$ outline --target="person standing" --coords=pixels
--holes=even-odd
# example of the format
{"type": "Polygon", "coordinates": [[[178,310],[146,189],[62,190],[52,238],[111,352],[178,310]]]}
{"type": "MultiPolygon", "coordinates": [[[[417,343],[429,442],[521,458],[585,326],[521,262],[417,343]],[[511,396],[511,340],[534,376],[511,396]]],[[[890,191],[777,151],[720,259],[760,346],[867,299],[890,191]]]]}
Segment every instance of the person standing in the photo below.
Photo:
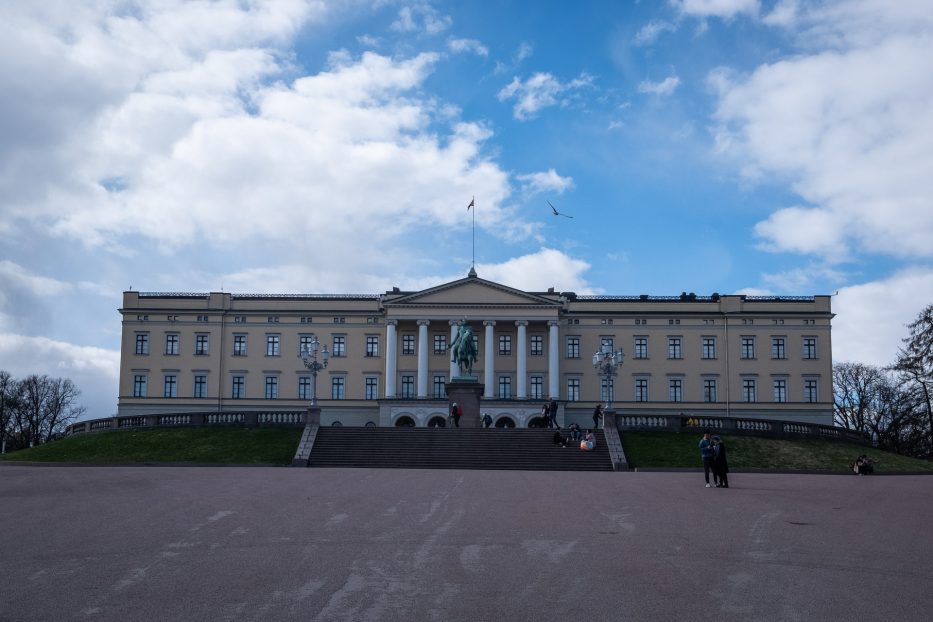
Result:
{"type": "Polygon", "coordinates": [[[483,414],[482,421],[483,423],[485,428],[489,428],[492,423],[492,418],[491,416],[488,412],[483,414]]]}
{"type": "Polygon", "coordinates": [[[600,428],[600,421],[603,417],[602,404],[597,404],[595,409],[593,415],[594,428],[600,428]]]}
{"type": "Polygon", "coordinates": [[[712,469],[713,453],[713,449],[709,431],[705,430],[702,438],[699,442],[699,449],[703,464],[705,479],[707,488],[711,488],[710,481],[710,473],[712,469]]]}
{"type": "Polygon", "coordinates": [[[462,413],[460,408],[456,402],[453,402],[451,408],[451,416],[453,420],[455,427],[459,428],[459,423],[460,417],[462,413]]]}
{"type": "Polygon", "coordinates": [[[557,421],[558,404],[557,404],[556,400],[552,399],[548,406],[549,424],[549,428],[553,426],[559,430],[561,429],[557,421]]]}
{"type": "Polygon", "coordinates": [[[544,423],[547,428],[553,428],[550,418],[549,411],[549,403],[543,403],[540,415],[544,423]]]}
{"type": "Polygon", "coordinates": [[[713,469],[717,487],[728,488],[728,466],[726,450],[726,445],[719,436],[712,436],[713,448],[713,469]]]}

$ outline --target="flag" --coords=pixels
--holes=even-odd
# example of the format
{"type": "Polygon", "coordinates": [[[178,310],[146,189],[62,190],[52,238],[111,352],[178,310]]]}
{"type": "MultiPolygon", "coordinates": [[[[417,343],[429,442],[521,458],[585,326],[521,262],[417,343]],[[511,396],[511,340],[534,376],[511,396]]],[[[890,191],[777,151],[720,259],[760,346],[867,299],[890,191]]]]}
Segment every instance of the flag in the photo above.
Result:
{"type": "Polygon", "coordinates": [[[467,208],[469,212],[470,208],[474,207],[475,197],[474,197],[469,204],[467,208]]]}

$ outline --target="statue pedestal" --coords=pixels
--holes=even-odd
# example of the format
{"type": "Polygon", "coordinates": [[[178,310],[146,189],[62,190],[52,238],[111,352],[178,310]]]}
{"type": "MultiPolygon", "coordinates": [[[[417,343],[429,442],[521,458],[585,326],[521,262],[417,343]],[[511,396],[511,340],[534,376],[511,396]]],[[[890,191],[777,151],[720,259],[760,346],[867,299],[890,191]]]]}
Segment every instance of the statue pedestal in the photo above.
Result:
{"type": "Polygon", "coordinates": [[[454,377],[445,387],[449,399],[448,412],[450,412],[450,406],[456,402],[462,410],[462,415],[459,422],[460,427],[481,427],[480,399],[483,393],[484,385],[480,384],[475,377],[454,377]]]}

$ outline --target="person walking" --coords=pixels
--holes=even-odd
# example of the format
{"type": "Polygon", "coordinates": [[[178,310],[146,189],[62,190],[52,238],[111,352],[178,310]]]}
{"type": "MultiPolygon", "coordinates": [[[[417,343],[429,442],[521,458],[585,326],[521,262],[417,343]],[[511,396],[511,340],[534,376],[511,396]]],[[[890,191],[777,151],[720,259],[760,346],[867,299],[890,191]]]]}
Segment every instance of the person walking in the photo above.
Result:
{"type": "Polygon", "coordinates": [[[548,406],[549,424],[549,428],[553,426],[559,430],[561,429],[557,422],[557,418],[558,406],[556,400],[552,399],[548,406]]]}
{"type": "Polygon", "coordinates": [[[600,421],[603,417],[602,404],[597,404],[595,409],[593,415],[594,428],[600,428],[600,421]]]}
{"type": "Polygon", "coordinates": [[[553,427],[550,419],[549,410],[549,402],[543,403],[540,415],[545,425],[549,429],[553,427]]]}
{"type": "Polygon", "coordinates": [[[717,487],[728,488],[728,467],[726,445],[719,436],[712,436],[713,450],[713,463],[714,477],[717,487]]]}
{"type": "Polygon", "coordinates": [[[712,443],[709,431],[705,430],[702,438],[699,442],[699,449],[703,464],[705,479],[707,488],[711,488],[710,481],[710,473],[712,469],[712,462],[714,457],[712,443]]]}

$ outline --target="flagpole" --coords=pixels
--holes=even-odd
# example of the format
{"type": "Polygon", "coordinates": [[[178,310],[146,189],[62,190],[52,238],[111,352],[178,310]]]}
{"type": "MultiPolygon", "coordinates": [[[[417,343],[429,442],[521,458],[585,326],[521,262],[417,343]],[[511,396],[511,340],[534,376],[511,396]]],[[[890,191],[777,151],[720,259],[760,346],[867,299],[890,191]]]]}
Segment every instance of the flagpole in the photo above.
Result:
{"type": "Polygon", "coordinates": [[[473,196],[471,201],[471,205],[473,205],[472,214],[472,259],[471,266],[475,271],[475,214],[476,210],[475,205],[475,196],[473,196]]]}

